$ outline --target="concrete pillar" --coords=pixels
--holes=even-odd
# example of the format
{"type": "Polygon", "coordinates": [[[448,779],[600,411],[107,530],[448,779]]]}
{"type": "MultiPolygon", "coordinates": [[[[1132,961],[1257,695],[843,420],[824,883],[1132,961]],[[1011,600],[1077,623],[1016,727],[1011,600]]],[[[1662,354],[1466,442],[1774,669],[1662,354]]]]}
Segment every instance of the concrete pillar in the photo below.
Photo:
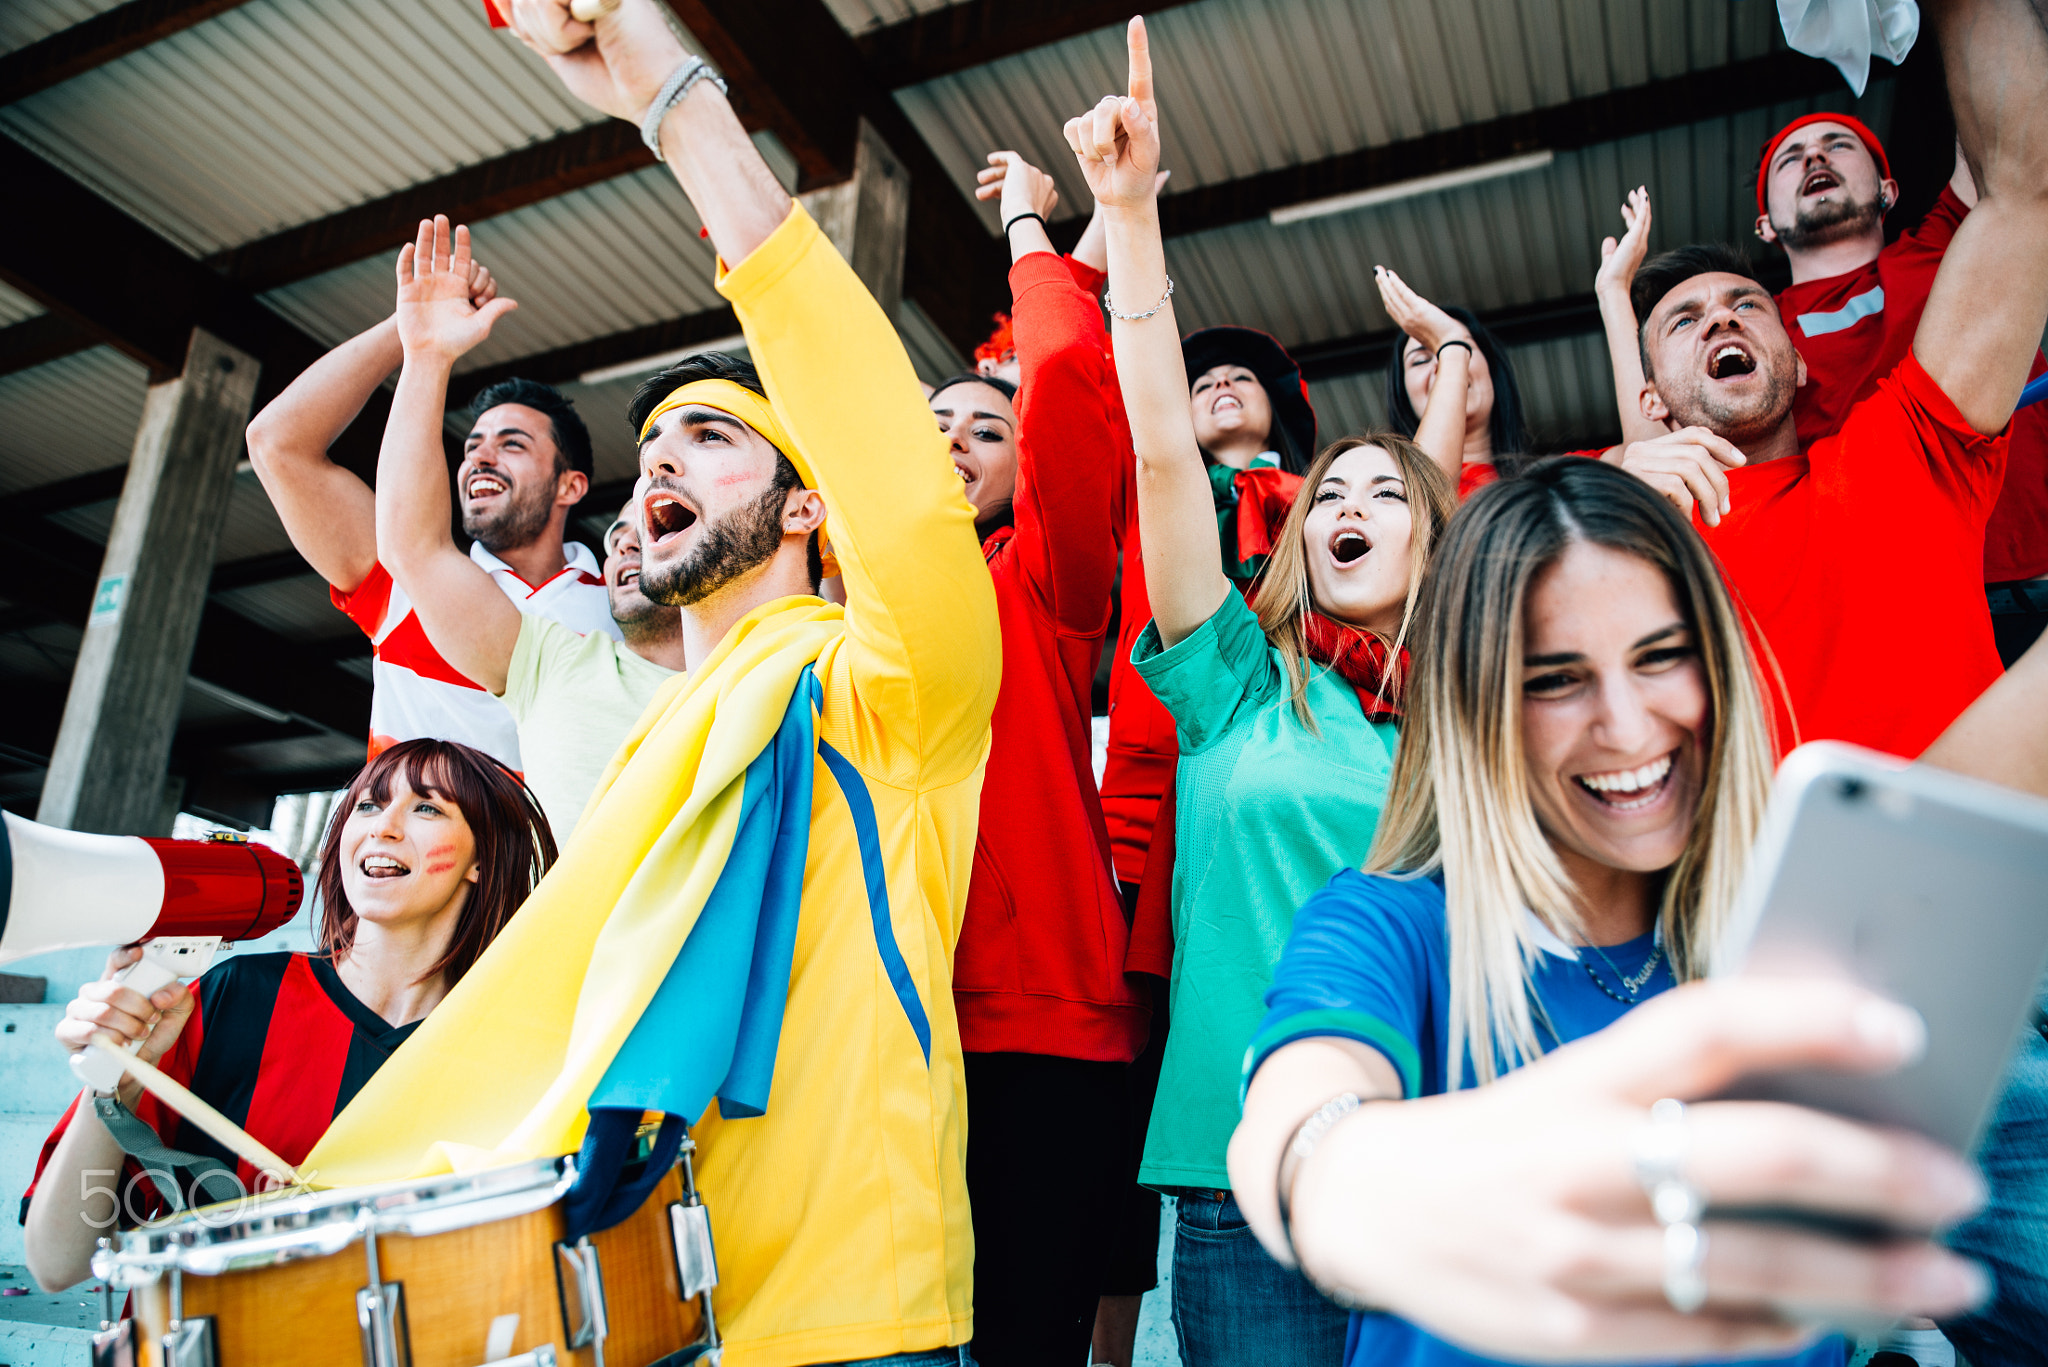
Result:
{"type": "Polygon", "coordinates": [[[69,829],[118,834],[169,834],[163,810],[169,752],[227,503],[258,379],[259,362],[202,330],[194,329],[183,374],[149,389],[36,819],[69,829]]]}
{"type": "Polygon", "coordinates": [[[867,121],[860,120],[853,178],[844,183],[803,195],[804,206],[881,305],[887,317],[895,320],[902,293],[910,193],[909,172],[867,121]]]}

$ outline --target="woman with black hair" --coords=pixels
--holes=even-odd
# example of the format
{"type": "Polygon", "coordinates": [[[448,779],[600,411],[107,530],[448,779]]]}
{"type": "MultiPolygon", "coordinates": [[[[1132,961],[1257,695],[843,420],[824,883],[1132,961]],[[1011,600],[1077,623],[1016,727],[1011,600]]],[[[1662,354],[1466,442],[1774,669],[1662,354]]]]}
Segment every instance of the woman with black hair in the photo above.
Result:
{"type": "Polygon", "coordinates": [[[1388,425],[1418,442],[1458,484],[1460,499],[1504,473],[1513,474],[1531,445],[1518,386],[1508,355],[1482,322],[1468,308],[1435,305],[1408,287],[1394,271],[1376,265],[1375,276],[1387,314],[1404,333],[1392,350],[1384,379],[1388,425]]]}
{"type": "MultiPolygon", "coordinates": [[[[115,1037],[237,1123],[288,1163],[300,1164],[336,1116],[458,982],[508,922],[557,855],[547,821],[522,783],[490,756],[456,742],[414,738],[371,759],[343,794],[321,847],[316,952],[243,953],[219,963],[188,986],[172,983],[146,998],[113,979],[141,956],[133,947],[111,953],[102,979],[84,985],[55,1030],[59,1044],[76,1053],[100,1032],[115,1037]]],[[[26,1261],[38,1283],[53,1291],[86,1278],[96,1235],[109,1223],[131,1224],[164,1206],[99,1115],[109,1099],[154,1130],[171,1149],[231,1167],[239,1191],[255,1190],[266,1178],[126,1078],[114,1095],[83,1093],[46,1141],[24,1207],[26,1261]],[[119,1179],[115,1186],[91,1186],[93,1175],[119,1179]]]]}

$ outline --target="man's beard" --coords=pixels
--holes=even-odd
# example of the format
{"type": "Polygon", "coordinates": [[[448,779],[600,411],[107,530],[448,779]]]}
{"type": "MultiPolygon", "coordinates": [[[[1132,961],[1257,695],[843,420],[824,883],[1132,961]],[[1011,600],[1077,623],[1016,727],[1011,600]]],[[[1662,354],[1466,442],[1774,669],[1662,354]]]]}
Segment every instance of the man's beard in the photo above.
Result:
{"type": "Polygon", "coordinates": [[[473,514],[465,507],[463,522],[464,532],[494,553],[530,544],[538,539],[548,524],[552,510],[552,503],[545,488],[537,487],[529,493],[514,486],[512,493],[498,508],[482,514],[473,514]]]}
{"type": "Polygon", "coordinates": [[[1794,223],[1787,228],[1772,224],[1782,244],[1789,250],[1803,250],[1866,234],[1882,223],[1883,210],[1878,200],[1874,198],[1866,202],[1843,200],[1825,201],[1796,213],[1794,223]]]}
{"type": "Polygon", "coordinates": [[[1714,381],[1695,377],[1691,389],[1675,394],[1664,394],[1673,427],[1700,426],[1739,446],[1768,435],[1777,429],[1792,405],[1794,393],[1784,370],[1760,361],[1760,371],[1769,381],[1759,397],[1738,407],[1722,403],[1714,381]]]}
{"type": "Polygon", "coordinates": [[[655,603],[679,607],[697,604],[767,563],[780,548],[786,491],[771,486],[756,502],[739,508],[707,527],[698,542],[681,561],[659,567],[648,562],[644,549],[640,591],[655,603]]]}

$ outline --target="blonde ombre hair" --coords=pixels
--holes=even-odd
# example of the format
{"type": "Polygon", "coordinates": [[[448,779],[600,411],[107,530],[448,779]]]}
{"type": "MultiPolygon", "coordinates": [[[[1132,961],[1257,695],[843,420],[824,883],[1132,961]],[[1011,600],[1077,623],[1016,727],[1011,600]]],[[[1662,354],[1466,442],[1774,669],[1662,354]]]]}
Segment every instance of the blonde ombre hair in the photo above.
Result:
{"type": "Polygon", "coordinates": [[[1665,875],[1658,924],[1674,976],[1683,983],[1714,969],[1773,773],[1770,723],[1735,606],[1703,541],[1660,495],[1629,474],[1589,459],[1565,456],[1479,491],[1452,524],[1418,605],[1415,662],[1389,795],[1365,869],[1370,873],[1444,876],[1450,967],[1446,1086],[1462,1087],[1467,1049],[1479,1085],[1542,1053],[1529,987],[1540,950],[1521,910],[1525,905],[1569,943],[1586,943],[1577,893],[1533,811],[1522,737],[1524,614],[1531,582],[1573,544],[1584,542],[1637,556],[1661,569],[1696,640],[1709,702],[1700,803],[1686,848],[1665,875]]]}
{"type": "Polygon", "coordinates": [[[1270,645],[1279,653],[1291,686],[1291,702],[1298,719],[1314,734],[1320,734],[1305,694],[1311,675],[1304,624],[1307,615],[1315,611],[1303,530],[1317,489],[1338,457],[1352,450],[1369,447],[1386,451],[1400,472],[1412,520],[1409,548],[1408,587],[1400,626],[1391,638],[1358,626],[1350,629],[1382,638],[1395,665],[1388,678],[1389,700],[1398,700],[1401,684],[1397,662],[1409,631],[1437,537],[1457,509],[1456,489],[1437,463],[1409,438],[1393,433],[1378,433],[1343,438],[1326,446],[1306,472],[1253,593],[1251,606],[1270,645]]]}

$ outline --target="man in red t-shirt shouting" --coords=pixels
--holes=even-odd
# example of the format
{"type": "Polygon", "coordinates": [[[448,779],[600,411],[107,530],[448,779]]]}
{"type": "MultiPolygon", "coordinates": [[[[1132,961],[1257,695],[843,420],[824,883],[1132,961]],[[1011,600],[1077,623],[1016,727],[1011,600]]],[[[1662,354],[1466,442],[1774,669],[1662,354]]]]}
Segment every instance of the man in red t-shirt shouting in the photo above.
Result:
{"type": "Polygon", "coordinates": [[[1766,668],[1781,675],[1789,708],[1780,745],[1827,736],[1917,756],[2001,671],[1981,586],[1984,529],[2005,474],[2008,424],[2048,319],[2048,36],[2025,0],[1966,0],[1936,9],[1960,138],[1981,198],[1957,230],[1936,275],[1910,350],[1846,416],[1839,431],[1802,451],[1792,408],[1809,371],[1774,300],[1731,248],[1687,247],[1647,262],[1633,283],[1645,376],[1640,409],[1670,435],[1628,446],[1621,463],[1690,506],[1767,645],[1766,668]]]}
{"type": "MultiPolygon", "coordinates": [[[[1884,217],[1899,197],[1885,150],[1871,130],[1847,114],[1817,113],[1793,120],[1762,146],[1757,179],[1757,235],[1785,250],[1794,283],[1776,296],[1779,312],[1808,369],[1808,382],[1798,390],[1792,414],[1802,447],[1838,432],[1850,410],[1905,358],[1942,257],[1978,195],[1960,148],[1953,176],[1921,223],[1888,246],[1884,240],[1884,217]]],[[[1987,524],[1983,573],[1987,583],[2002,584],[2048,576],[2048,406],[2036,405],[2014,416],[2005,482],[1987,524]]],[[[2037,354],[2030,375],[2043,374],[2048,362],[2037,354]]],[[[2010,659],[2026,642],[2000,643],[2010,659]]],[[[2014,596],[1994,593],[1995,604],[2014,596]]]]}

